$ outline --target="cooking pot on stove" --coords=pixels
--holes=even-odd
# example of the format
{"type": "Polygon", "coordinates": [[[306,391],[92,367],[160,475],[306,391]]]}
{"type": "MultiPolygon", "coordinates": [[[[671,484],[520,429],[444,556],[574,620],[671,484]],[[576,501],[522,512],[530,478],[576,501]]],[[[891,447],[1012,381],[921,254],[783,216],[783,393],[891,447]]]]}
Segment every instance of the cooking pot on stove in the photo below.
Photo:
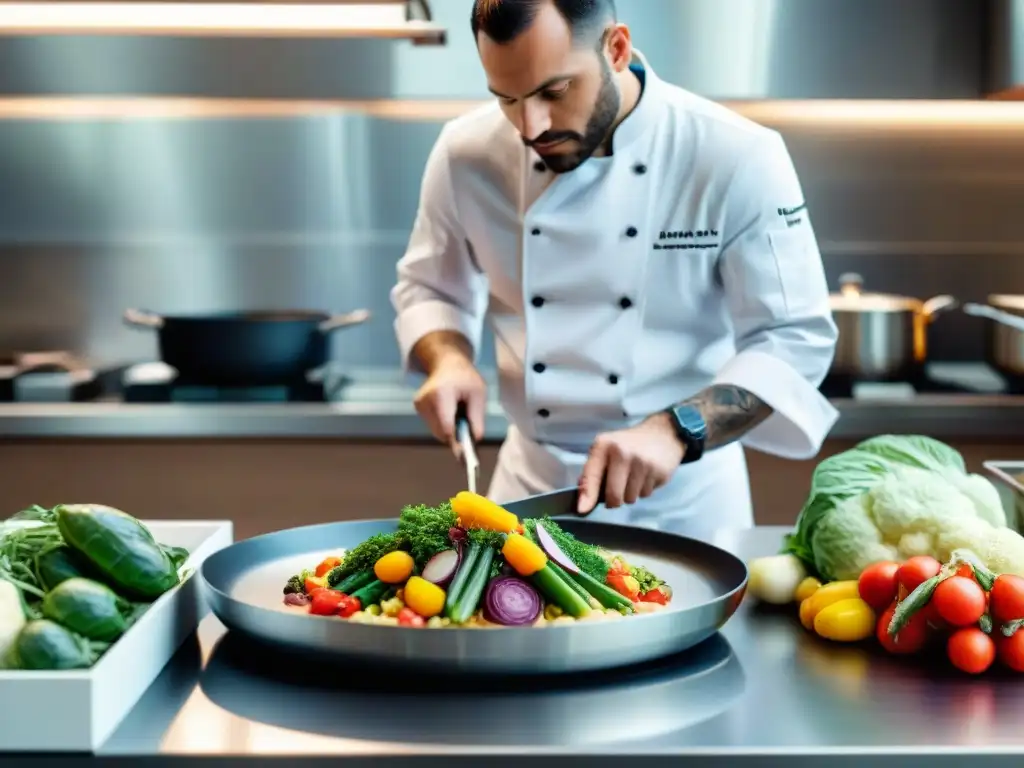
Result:
{"type": "Polygon", "coordinates": [[[160,315],[140,309],[127,309],[122,318],[131,327],[156,331],[161,360],[175,370],[179,380],[197,384],[224,386],[249,386],[276,385],[302,381],[307,373],[328,364],[330,355],[328,334],[366,322],[371,315],[365,308],[338,315],[310,310],[264,310],[182,315],[160,315]]]}
{"type": "Polygon", "coordinates": [[[830,295],[830,307],[839,332],[838,341],[830,375],[842,376],[865,381],[907,381],[919,374],[927,358],[927,335],[929,326],[939,312],[956,307],[957,299],[948,295],[937,296],[925,301],[905,296],[863,292],[863,277],[852,272],[840,276],[840,291],[830,295]]]}
{"type": "Polygon", "coordinates": [[[965,304],[963,308],[964,312],[971,315],[983,317],[989,320],[986,330],[986,360],[991,367],[1005,376],[1017,379],[1024,378],[1024,296],[1018,295],[994,294],[987,297],[987,304],[965,304]]]}

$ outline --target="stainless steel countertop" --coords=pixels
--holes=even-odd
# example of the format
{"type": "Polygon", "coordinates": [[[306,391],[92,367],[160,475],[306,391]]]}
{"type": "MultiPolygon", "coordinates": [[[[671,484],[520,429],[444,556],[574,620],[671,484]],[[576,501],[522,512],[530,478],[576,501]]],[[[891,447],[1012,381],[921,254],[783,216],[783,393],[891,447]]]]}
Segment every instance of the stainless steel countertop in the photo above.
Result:
{"type": "MultiPolygon", "coordinates": [[[[501,756],[559,755],[559,765],[613,755],[700,757],[702,766],[749,761],[758,765],[860,765],[865,757],[899,756],[899,765],[949,766],[969,755],[974,766],[1019,765],[1024,749],[1019,713],[1024,711],[1024,678],[999,675],[972,680],[949,672],[941,660],[930,667],[922,660],[897,659],[869,649],[846,647],[816,639],[800,627],[794,609],[765,611],[747,601],[719,635],[680,657],[628,672],[602,673],[555,683],[405,679],[394,685],[369,669],[352,669],[333,684],[323,670],[300,672],[292,664],[257,662],[246,656],[244,640],[224,636],[223,627],[210,616],[102,749],[101,757],[159,758],[162,766],[208,757],[234,757],[248,766],[269,759],[359,758],[487,755],[490,766],[501,756]]],[[[720,533],[716,543],[746,559],[776,551],[784,527],[720,533]]],[[[0,755],[0,764],[13,768],[30,758],[0,755]]]]}
{"type": "MultiPolygon", "coordinates": [[[[411,404],[416,385],[395,368],[369,368],[349,371],[350,381],[337,401],[324,403],[274,403],[126,404],[118,402],[75,403],[24,403],[0,404],[0,438],[281,438],[430,439],[430,435],[411,404]]],[[[857,439],[885,432],[916,432],[938,437],[1018,438],[1024,431],[1024,397],[999,394],[980,366],[946,365],[947,378],[977,380],[980,394],[938,394],[914,395],[891,388],[864,387],[855,398],[832,400],[842,414],[830,437],[857,439]]],[[[485,430],[487,439],[502,440],[508,424],[499,403],[491,401],[485,430]]]]}

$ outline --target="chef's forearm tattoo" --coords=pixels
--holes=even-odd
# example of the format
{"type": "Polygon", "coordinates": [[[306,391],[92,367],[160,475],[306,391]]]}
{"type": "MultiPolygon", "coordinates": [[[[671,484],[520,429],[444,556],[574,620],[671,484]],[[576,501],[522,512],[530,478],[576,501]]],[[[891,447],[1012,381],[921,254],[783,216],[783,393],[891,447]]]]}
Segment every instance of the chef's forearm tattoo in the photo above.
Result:
{"type": "Polygon", "coordinates": [[[682,403],[694,406],[701,412],[707,426],[706,449],[712,449],[721,447],[737,440],[767,419],[772,414],[773,409],[747,390],[733,385],[720,384],[710,386],[682,403]]]}

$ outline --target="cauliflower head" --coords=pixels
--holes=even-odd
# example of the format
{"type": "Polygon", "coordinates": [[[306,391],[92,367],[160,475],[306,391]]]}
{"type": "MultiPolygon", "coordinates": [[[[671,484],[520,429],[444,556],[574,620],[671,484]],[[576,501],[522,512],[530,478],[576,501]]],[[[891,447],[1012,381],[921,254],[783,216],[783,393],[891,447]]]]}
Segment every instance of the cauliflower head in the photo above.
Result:
{"type": "Polygon", "coordinates": [[[945,563],[955,549],[968,548],[993,571],[1024,574],[1024,538],[1006,526],[1002,506],[992,507],[992,497],[981,484],[987,485],[999,504],[998,494],[986,479],[976,476],[938,473],[910,466],[901,466],[893,469],[870,490],[840,503],[819,521],[812,535],[811,547],[817,570],[828,579],[855,579],[869,564],[883,560],[901,561],[917,555],[932,555],[945,563]]]}
{"type": "Polygon", "coordinates": [[[969,549],[994,572],[1024,575],[1024,539],[1009,527],[998,490],[985,478],[968,472],[962,457],[954,448],[924,435],[881,435],[823,460],[814,471],[809,495],[792,533],[786,537],[782,551],[793,554],[826,580],[857,578],[866,565],[882,560],[904,560],[917,555],[930,555],[946,562],[954,549],[969,549]]]}

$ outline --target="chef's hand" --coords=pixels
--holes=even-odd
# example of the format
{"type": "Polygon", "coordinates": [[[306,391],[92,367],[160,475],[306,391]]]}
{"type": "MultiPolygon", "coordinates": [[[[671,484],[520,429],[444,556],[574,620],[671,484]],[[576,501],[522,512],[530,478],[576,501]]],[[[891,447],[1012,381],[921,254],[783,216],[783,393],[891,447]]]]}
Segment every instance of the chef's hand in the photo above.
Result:
{"type": "Polygon", "coordinates": [[[579,481],[580,492],[577,512],[587,515],[597,505],[603,482],[605,507],[612,508],[635,503],[638,499],[648,497],[658,488],[667,483],[681,463],[685,449],[671,425],[666,414],[656,414],[636,426],[599,435],[593,444],[579,481]]]}
{"type": "Polygon", "coordinates": [[[415,408],[435,437],[442,442],[454,445],[455,417],[460,402],[465,405],[467,418],[474,439],[479,440],[483,437],[484,429],[486,394],[486,384],[472,362],[463,356],[453,354],[435,365],[433,370],[416,394],[414,400],[415,408]]]}

